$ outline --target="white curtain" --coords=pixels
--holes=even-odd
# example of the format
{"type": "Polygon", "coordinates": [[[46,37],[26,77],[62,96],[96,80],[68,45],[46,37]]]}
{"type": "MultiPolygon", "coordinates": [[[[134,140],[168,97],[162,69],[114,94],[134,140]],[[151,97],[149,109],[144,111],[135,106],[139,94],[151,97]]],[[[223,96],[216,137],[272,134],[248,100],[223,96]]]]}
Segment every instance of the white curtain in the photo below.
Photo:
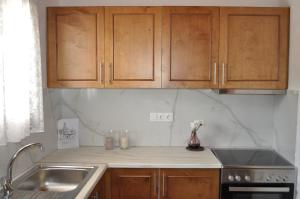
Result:
{"type": "Polygon", "coordinates": [[[37,11],[35,3],[28,0],[0,0],[0,145],[5,145],[9,142],[18,142],[33,132],[43,132],[44,128],[42,90],[41,75],[41,61],[37,11]]]}

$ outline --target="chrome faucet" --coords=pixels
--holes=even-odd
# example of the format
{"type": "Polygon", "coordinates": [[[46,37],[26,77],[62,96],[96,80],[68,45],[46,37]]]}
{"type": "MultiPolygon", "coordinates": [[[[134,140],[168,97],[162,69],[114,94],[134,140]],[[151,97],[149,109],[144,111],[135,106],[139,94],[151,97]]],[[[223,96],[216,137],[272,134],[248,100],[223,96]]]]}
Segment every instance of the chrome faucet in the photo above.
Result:
{"type": "Polygon", "coordinates": [[[2,178],[2,185],[3,189],[4,197],[8,197],[12,193],[13,189],[12,184],[12,173],[13,165],[16,159],[19,155],[21,153],[27,149],[33,147],[37,146],[40,147],[41,151],[43,150],[43,145],[40,143],[33,143],[26,145],[21,148],[15,152],[15,153],[9,161],[7,168],[7,172],[6,176],[2,178]]]}

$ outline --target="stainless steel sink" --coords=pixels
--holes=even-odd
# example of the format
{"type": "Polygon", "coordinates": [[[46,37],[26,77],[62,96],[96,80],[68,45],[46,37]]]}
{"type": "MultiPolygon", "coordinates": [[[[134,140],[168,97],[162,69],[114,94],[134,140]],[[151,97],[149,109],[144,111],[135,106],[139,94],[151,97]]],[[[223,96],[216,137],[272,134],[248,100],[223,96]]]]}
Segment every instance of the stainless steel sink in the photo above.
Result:
{"type": "Polygon", "coordinates": [[[55,193],[56,195],[61,194],[62,198],[71,198],[76,196],[92,175],[98,167],[93,166],[89,167],[81,166],[56,166],[38,165],[33,168],[22,176],[13,182],[14,191],[29,192],[44,192],[55,193]]]}

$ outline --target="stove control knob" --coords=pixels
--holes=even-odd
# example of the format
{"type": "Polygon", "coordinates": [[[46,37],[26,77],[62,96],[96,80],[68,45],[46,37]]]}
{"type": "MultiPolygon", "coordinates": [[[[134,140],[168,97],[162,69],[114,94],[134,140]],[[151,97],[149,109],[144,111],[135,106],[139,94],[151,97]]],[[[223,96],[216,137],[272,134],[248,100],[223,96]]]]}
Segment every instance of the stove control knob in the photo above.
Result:
{"type": "Polygon", "coordinates": [[[250,182],[251,181],[251,177],[247,175],[244,177],[245,181],[250,182]]]}
{"type": "Polygon", "coordinates": [[[241,177],[238,175],[236,175],[235,178],[235,180],[239,182],[240,180],[241,182],[241,177]]]}
{"type": "Polygon", "coordinates": [[[231,183],[232,182],[234,181],[234,176],[230,175],[229,174],[228,179],[231,183]]]}
{"type": "Polygon", "coordinates": [[[270,176],[266,176],[266,178],[265,178],[267,182],[270,182],[272,180],[270,176]]]}

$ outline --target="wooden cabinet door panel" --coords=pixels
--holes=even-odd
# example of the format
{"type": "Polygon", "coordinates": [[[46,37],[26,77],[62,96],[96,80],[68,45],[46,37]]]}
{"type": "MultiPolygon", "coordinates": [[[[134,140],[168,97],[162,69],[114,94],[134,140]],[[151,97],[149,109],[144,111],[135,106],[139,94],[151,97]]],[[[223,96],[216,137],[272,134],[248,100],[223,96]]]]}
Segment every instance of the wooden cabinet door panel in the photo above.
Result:
{"type": "Polygon", "coordinates": [[[157,88],[161,87],[161,16],[161,9],[157,7],[107,7],[105,11],[106,30],[106,87],[148,88],[157,88]]]}
{"type": "Polygon", "coordinates": [[[157,173],[155,169],[111,169],[111,175],[112,183],[111,181],[112,189],[112,199],[157,199],[157,173]]]}
{"type": "Polygon", "coordinates": [[[101,178],[99,182],[97,184],[92,192],[89,196],[88,199],[111,199],[111,169],[107,169],[104,174],[101,178]]]}
{"type": "Polygon", "coordinates": [[[79,8],[48,8],[48,87],[102,87],[105,85],[101,83],[101,64],[104,65],[104,8],[98,7],[79,8]]]}
{"type": "Polygon", "coordinates": [[[265,89],[283,89],[287,88],[288,50],[288,22],[289,10],[284,8],[221,8],[221,23],[220,46],[220,63],[222,74],[220,87],[225,88],[265,89]]]}
{"type": "Polygon", "coordinates": [[[163,27],[162,34],[163,50],[162,54],[163,70],[162,76],[163,80],[163,87],[188,88],[218,88],[218,51],[219,29],[219,8],[205,7],[167,7],[163,9],[163,27]]]}
{"type": "Polygon", "coordinates": [[[161,169],[161,199],[181,199],[185,198],[192,199],[219,199],[219,170],[215,169],[161,169]]]}

